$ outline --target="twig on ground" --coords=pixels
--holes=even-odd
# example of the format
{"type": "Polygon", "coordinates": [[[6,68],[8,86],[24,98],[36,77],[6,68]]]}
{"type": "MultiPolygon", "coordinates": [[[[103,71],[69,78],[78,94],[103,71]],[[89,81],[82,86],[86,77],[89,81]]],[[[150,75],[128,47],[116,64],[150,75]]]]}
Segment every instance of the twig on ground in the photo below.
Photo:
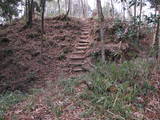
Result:
{"type": "Polygon", "coordinates": [[[125,118],[119,115],[117,115],[112,112],[108,110],[105,111],[117,118],[122,118],[120,119],[127,120],[125,118]]]}
{"type": "Polygon", "coordinates": [[[118,93],[117,93],[113,106],[114,107],[117,101],[118,97],[118,93]]]}

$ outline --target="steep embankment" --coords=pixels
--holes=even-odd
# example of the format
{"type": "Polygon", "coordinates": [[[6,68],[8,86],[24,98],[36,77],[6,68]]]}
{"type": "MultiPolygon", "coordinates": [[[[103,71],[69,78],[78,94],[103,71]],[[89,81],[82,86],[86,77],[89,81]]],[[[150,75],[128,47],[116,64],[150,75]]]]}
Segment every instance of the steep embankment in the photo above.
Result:
{"type": "MultiPolygon", "coordinates": [[[[91,48],[90,29],[90,23],[84,21],[80,21],[71,18],[66,21],[61,20],[61,17],[50,19],[45,19],[45,35],[42,37],[40,33],[40,21],[34,21],[33,29],[27,29],[23,28],[23,25],[18,22],[11,26],[8,26],[1,31],[1,39],[4,43],[6,38],[7,44],[3,45],[4,50],[8,49],[15,50],[10,56],[6,56],[5,60],[4,59],[0,60],[5,64],[5,61],[13,59],[15,64],[15,70],[9,69],[13,67],[12,62],[8,64],[9,66],[0,71],[6,80],[7,84],[4,85],[4,80],[1,80],[2,91],[11,90],[16,90],[18,89],[23,90],[27,90],[29,85],[31,87],[31,83],[36,82],[36,86],[41,86],[45,84],[45,87],[42,87],[43,91],[35,95],[30,95],[30,97],[16,105],[12,106],[5,115],[5,119],[11,120],[15,116],[17,117],[15,118],[28,120],[33,119],[33,120],[38,119],[48,120],[49,119],[53,120],[60,116],[64,112],[61,118],[65,120],[79,119],[79,115],[85,108],[81,108],[75,105],[76,108],[72,110],[68,108],[73,106],[72,105],[73,100],[67,98],[64,93],[64,88],[59,84],[58,79],[62,79],[66,76],[78,75],[79,73],[83,73],[88,68],[88,64],[87,51],[91,48]],[[59,108],[59,102],[67,101],[62,104],[67,107],[63,109],[59,108]],[[27,69],[18,69],[19,64],[27,69]],[[17,79],[12,80],[11,77],[17,77],[17,79]],[[6,78],[9,73],[8,80],[6,78]],[[77,111],[74,115],[73,111],[77,111]],[[2,34],[6,32],[8,34],[2,34]],[[13,73],[17,71],[17,74],[13,73]],[[4,69],[6,71],[4,74],[4,69]]],[[[66,87],[67,91],[70,92],[70,87],[66,87]]]]}
{"type": "MultiPolygon", "coordinates": [[[[99,28],[98,24],[95,20],[85,21],[80,21],[77,19],[70,18],[64,21],[61,16],[51,19],[45,19],[45,34],[42,38],[40,27],[40,20],[34,20],[33,28],[25,28],[23,22],[21,21],[14,22],[12,25],[8,25],[1,27],[0,34],[0,92],[8,90],[17,90],[15,89],[25,90],[29,86],[35,81],[39,81],[42,83],[47,80],[54,80],[57,75],[60,74],[63,76],[66,75],[70,75],[74,72],[78,72],[88,70],[90,59],[88,60],[87,56],[92,56],[98,58],[100,54],[101,46],[99,39],[99,28]]],[[[136,56],[139,51],[133,48],[123,41],[128,40],[128,34],[122,34],[122,36],[118,37],[117,34],[119,35],[119,30],[125,31],[125,28],[130,28],[124,23],[116,23],[111,20],[107,20],[104,24],[105,42],[106,52],[106,56],[108,59],[112,58],[112,60],[117,59],[119,60],[122,55],[118,53],[122,50],[125,59],[136,56]],[[118,44],[121,40],[124,44],[118,44]],[[131,54],[132,56],[127,56],[131,54]]]]}
{"type": "Polygon", "coordinates": [[[40,31],[40,21],[35,19],[32,28],[24,28],[24,23],[21,21],[14,22],[12,25],[7,25],[0,28],[0,92],[8,90],[26,90],[34,82],[40,82],[40,86],[47,80],[54,80],[58,77],[56,76],[61,73],[65,75],[71,73],[68,73],[68,67],[66,66],[68,63],[66,56],[71,52],[72,52],[76,42],[80,35],[80,30],[82,23],[76,19],[68,19],[67,21],[63,21],[60,16],[56,18],[50,19],[45,19],[45,34],[42,38],[40,31]]]}

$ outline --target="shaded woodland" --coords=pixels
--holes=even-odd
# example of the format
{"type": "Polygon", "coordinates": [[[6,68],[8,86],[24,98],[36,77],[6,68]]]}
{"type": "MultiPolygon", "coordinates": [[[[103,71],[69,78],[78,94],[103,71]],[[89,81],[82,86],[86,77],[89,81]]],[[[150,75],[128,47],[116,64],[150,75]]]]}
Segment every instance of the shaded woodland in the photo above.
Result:
{"type": "Polygon", "coordinates": [[[160,114],[160,43],[159,39],[160,27],[160,1],[158,0],[67,0],[0,0],[0,120],[160,120],[160,114]]]}

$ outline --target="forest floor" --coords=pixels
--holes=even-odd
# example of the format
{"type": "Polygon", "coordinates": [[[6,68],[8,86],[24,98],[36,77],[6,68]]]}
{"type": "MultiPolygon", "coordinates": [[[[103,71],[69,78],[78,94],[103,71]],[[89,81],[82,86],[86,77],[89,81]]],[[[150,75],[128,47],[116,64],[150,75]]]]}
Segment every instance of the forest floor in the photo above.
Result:
{"type": "MultiPolygon", "coordinates": [[[[60,21],[58,17],[53,19],[46,19],[45,24],[45,35],[42,36],[40,32],[40,21],[35,20],[32,28],[25,28],[23,22],[21,23],[18,21],[11,25],[7,26],[3,26],[0,32],[1,42],[1,46],[0,50],[1,52],[0,56],[1,60],[0,75],[0,92],[13,91],[17,91],[27,92],[32,94],[33,91],[41,91],[39,95],[39,92],[30,97],[26,100],[10,109],[10,112],[8,112],[5,119],[11,120],[15,118],[16,119],[20,119],[31,120],[29,119],[38,120],[43,120],[56,119],[55,113],[51,113],[54,111],[59,114],[59,108],[54,108],[50,108],[45,104],[48,102],[47,104],[59,104],[61,97],[61,90],[58,86],[60,80],[74,76],[78,76],[83,73],[83,69],[77,67],[74,62],[74,59],[78,59],[77,63],[81,58],[74,56],[73,52],[81,52],[81,49],[87,49],[80,46],[78,47],[79,51],[74,49],[76,48],[78,41],[82,35],[81,34],[83,30],[81,26],[85,27],[86,21],[80,21],[77,19],[70,19],[66,21],[61,20],[60,21]],[[73,66],[71,64],[75,65],[75,69],[73,66]],[[73,58],[73,63],[71,62],[73,58]]],[[[78,115],[74,118],[71,112],[68,118],[64,113],[64,119],[77,119],[78,115]]],[[[89,43],[86,41],[81,41],[83,45],[83,43],[89,43]]]]}
{"type": "MultiPolygon", "coordinates": [[[[18,93],[18,96],[9,93],[9,97],[6,98],[0,95],[0,98],[4,98],[0,101],[0,105],[3,104],[3,100],[13,99],[16,104],[8,103],[12,105],[7,106],[5,102],[4,106],[0,107],[0,120],[66,120],[104,120],[108,119],[123,120],[130,120],[121,115],[108,110],[104,111],[99,104],[94,105],[88,98],[90,93],[92,96],[92,90],[88,90],[90,86],[86,81],[92,79],[88,77],[89,70],[94,71],[95,67],[91,62],[93,62],[89,54],[99,52],[101,45],[92,41],[97,39],[98,27],[93,22],[95,21],[89,20],[83,21],[78,19],[72,18],[64,22],[59,16],[55,18],[45,20],[45,34],[42,36],[40,32],[40,21],[35,20],[32,28],[25,28],[23,22],[16,22],[11,25],[1,27],[0,32],[0,83],[0,92],[4,93],[7,91],[16,91],[15,94],[18,93]],[[20,103],[19,100],[19,95],[26,93],[21,98],[20,103]],[[97,44],[96,48],[92,49],[95,45],[97,44]]],[[[154,92],[149,92],[148,97],[142,96],[138,96],[138,104],[143,105],[144,99],[148,99],[145,111],[142,108],[140,113],[135,106],[130,105],[134,113],[138,120],[142,119],[149,120],[158,120],[160,117],[159,108],[160,110],[159,97],[159,90],[156,93],[153,89],[154,92]],[[146,117],[143,113],[148,114],[146,117]]],[[[118,43],[108,42],[105,47],[110,51],[115,51],[120,45],[125,50],[128,46],[126,43],[122,44],[118,43]]],[[[159,72],[156,72],[156,74],[152,74],[153,78],[152,84],[158,89],[159,89],[160,78],[159,72]]],[[[126,49],[129,51],[140,52],[143,57],[143,52],[135,49],[126,49]]],[[[102,99],[98,99],[96,103],[103,102],[103,96],[102,99]]],[[[113,103],[116,103],[117,96],[116,94],[113,103]]],[[[144,88],[152,89],[151,85],[144,88]]],[[[130,59],[130,56],[126,55],[126,59],[130,59]]],[[[119,57],[113,58],[116,61],[119,57]]],[[[109,52],[108,58],[111,53],[109,52]]]]}

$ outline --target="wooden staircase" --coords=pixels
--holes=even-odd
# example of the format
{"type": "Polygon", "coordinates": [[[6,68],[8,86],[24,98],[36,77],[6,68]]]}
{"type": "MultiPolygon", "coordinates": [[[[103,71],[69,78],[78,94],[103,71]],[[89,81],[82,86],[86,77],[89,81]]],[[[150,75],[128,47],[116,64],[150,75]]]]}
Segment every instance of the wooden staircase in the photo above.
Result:
{"type": "Polygon", "coordinates": [[[82,27],[81,32],[82,30],[80,38],[77,43],[75,47],[75,49],[69,57],[70,65],[70,66],[72,70],[72,72],[83,72],[88,71],[86,67],[87,66],[86,53],[89,49],[91,45],[90,34],[90,27],[88,23],[87,23],[82,27]]]}

